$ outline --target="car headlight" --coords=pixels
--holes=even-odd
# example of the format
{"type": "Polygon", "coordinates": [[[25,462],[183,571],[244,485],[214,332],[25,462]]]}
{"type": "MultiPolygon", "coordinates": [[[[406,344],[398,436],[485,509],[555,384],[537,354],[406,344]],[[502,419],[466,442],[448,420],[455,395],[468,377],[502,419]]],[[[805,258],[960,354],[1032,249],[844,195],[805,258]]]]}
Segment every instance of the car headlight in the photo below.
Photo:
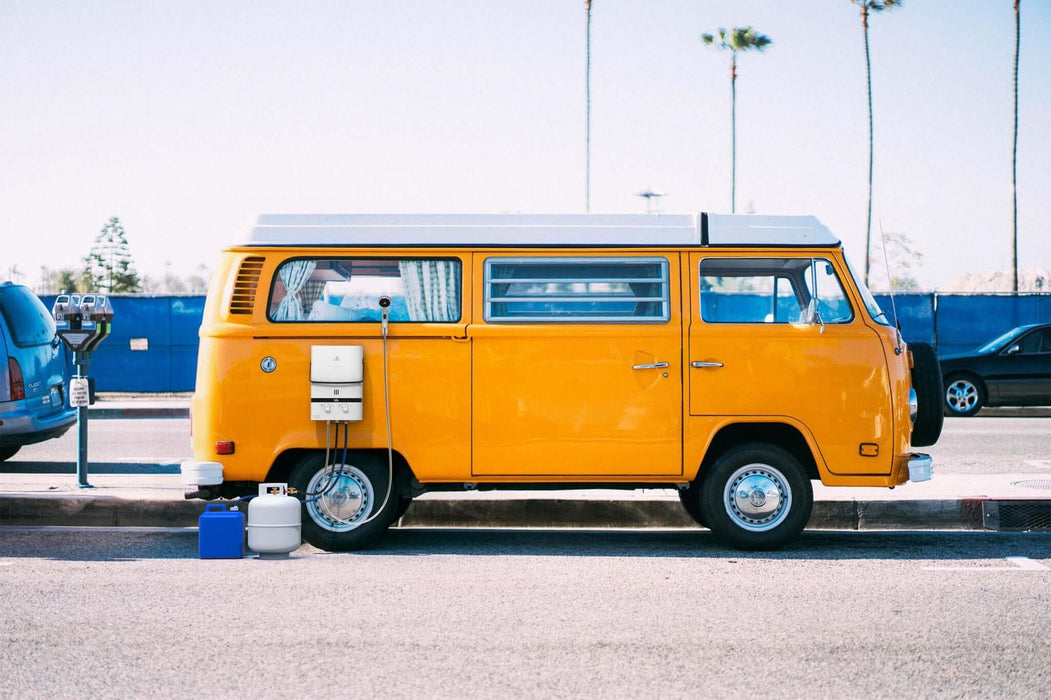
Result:
{"type": "Polygon", "coordinates": [[[918,398],[916,390],[914,388],[910,388],[909,393],[909,402],[910,418],[914,423],[918,414],[918,398]]]}

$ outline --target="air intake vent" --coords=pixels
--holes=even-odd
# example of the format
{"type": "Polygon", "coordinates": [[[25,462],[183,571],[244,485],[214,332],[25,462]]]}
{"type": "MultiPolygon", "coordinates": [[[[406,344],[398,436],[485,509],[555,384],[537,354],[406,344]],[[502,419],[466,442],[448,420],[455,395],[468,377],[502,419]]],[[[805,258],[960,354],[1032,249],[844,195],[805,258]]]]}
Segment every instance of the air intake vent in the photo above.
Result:
{"type": "Polygon", "coordinates": [[[235,281],[230,303],[230,314],[252,314],[257,290],[264,261],[263,257],[251,256],[245,258],[241,264],[235,281]]]}

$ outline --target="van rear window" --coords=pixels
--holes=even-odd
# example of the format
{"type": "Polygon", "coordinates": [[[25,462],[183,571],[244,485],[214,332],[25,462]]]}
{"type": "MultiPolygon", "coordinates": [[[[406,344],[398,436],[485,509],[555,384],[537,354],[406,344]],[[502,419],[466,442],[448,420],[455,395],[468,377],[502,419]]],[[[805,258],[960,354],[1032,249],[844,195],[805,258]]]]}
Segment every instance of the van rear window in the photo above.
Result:
{"type": "Polygon", "coordinates": [[[665,258],[489,258],[485,265],[485,320],[492,322],[545,322],[582,323],[593,322],[648,323],[667,322],[670,317],[668,263],[665,258]]]}
{"type": "Polygon", "coordinates": [[[56,335],[56,328],[52,316],[37,296],[26,287],[14,285],[2,285],[0,289],[0,314],[2,314],[14,342],[18,347],[28,347],[50,343],[56,335]]]}
{"type": "Polygon", "coordinates": [[[461,317],[462,270],[460,261],[447,259],[401,259],[297,258],[286,261],[279,266],[271,288],[268,317],[272,322],[377,322],[381,320],[380,298],[387,295],[391,300],[389,318],[390,322],[457,322],[461,317]]]}

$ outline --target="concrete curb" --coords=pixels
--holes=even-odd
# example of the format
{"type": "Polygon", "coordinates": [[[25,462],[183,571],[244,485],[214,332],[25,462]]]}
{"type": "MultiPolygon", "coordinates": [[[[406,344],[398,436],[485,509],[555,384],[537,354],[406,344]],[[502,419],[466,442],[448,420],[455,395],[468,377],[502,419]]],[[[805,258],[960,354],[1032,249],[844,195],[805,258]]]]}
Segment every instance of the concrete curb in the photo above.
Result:
{"type": "MultiPolygon", "coordinates": [[[[414,502],[397,527],[452,527],[541,528],[564,527],[595,528],[697,528],[676,500],[513,499],[505,500],[424,499],[414,502]]],[[[131,498],[87,493],[25,494],[0,493],[0,526],[150,526],[195,527],[205,502],[131,498]]],[[[816,501],[808,529],[870,530],[890,529],[965,530],[984,529],[983,507],[989,499],[935,499],[904,501],[816,501]]]]}

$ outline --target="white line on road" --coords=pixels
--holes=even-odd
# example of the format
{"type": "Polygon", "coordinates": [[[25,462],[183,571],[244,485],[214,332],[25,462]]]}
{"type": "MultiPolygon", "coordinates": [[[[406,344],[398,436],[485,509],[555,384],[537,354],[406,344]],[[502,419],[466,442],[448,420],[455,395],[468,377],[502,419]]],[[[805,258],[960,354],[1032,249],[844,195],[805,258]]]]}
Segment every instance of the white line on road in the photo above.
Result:
{"type": "Polygon", "coordinates": [[[1006,560],[1015,566],[1001,567],[924,567],[923,570],[934,571],[1045,571],[1049,571],[1051,568],[1041,563],[1025,557],[1005,557],[1006,560]]]}

